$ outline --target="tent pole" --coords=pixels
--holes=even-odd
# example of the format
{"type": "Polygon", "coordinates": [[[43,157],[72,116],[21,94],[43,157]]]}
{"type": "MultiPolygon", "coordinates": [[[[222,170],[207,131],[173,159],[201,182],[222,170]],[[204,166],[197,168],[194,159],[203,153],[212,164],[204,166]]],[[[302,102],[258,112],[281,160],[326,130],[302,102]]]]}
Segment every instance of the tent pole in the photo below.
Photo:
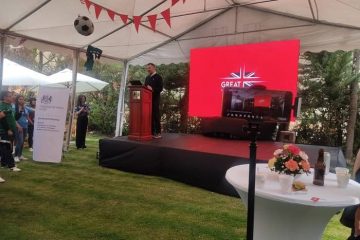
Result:
{"type": "Polygon", "coordinates": [[[4,61],[5,45],[6,38],[5,35],[0,35],[0,90],[2,89],[3,81],[3,71],[4,61]]]}
{"type": "Polygon", "coordinates": [[[125,109],[124,105],[126,85],[126,81],[128,76],[129,63],[126,59],[123,63],[123,72],[120,87],[118,104],[117,111],[117,117],[116,126],[115,137],[119,136],[123,136],[122,135],[123,126],[125,109]]]}
{"type": "Polygon", "coordinates": [[[79,51],[78,49],[73,51],[73,58],[72,77],[72,92],[70,96],[69,124],[68,126],[66,140],[65,150],[68,150],[70,142],[71,136],[72,126],[74,115],[74,109],[76,102],[76,87],[77,75],[78,69],[79,57],[80,49],[79,51]]]}

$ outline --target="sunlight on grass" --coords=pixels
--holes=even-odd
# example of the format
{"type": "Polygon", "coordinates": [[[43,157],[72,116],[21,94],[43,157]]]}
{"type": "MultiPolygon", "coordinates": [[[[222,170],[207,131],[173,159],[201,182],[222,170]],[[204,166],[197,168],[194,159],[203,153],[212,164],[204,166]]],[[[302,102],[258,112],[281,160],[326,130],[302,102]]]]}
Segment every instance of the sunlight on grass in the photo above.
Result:
{"type": "MultiPolygon", "coordinates": [[[[24,170],[19,173],[13,173],[1,168],[0,175],[8,181],[0,186],[0,200],[2,204],[0,211],[1,226],[0,235],[0,240],[17,239],[15,240],[32,239],[40,240],[89,239],[117,240],[126,239],[176,239],[245,239],[246,233],[246,211],[239,199],[217,194],[162,178],[133,174],[99,167],[96,158],[96,153],[98,149],[98,138],[90,137],[87,142],[88,149],[75,151],[74,146],[64,157],[64,161],[60,164],[47,164],[30,161],[23,161],[18,166],[24,170]]],[[[330,240],[344,240],[350,232],[339,224],[339,214],[331,220],[323,239],[330,240]]],[[[31,157],[30,153],[26,152],[27,157],[31,157]]]]}

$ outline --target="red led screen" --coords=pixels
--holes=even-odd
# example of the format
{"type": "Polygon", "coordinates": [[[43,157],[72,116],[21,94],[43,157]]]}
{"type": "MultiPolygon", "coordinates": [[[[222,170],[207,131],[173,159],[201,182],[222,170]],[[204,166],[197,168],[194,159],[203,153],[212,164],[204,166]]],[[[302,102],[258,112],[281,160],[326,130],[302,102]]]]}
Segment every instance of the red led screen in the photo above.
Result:
{"type": "Polygon", "coordinates": [[[190,65],[189,102],[189,116],[195,116],[202,117],[221,116],[222,108],[222,88],[227,87],[250,87],[256,85],[263,85],[269,90],[275,90],[290,91],[296,97],[297,90],[298,70],[299,48],[300,44],[299,40],[289,40],[287,41],[281,41],[242,45],[221,47],[194,49],[191,50],[190,65]]]}

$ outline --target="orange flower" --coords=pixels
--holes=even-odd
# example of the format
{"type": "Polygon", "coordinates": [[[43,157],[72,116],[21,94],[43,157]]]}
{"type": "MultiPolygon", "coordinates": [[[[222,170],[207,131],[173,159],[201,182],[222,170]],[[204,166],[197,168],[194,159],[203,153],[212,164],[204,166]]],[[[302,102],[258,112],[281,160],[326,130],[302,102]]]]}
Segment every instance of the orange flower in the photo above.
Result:
{"type": "Polygon", "coordinates": [[[295,160],[291,159],[285,163],[285,167],[291,171],[295,171],[300,169],[299,168],[298,164],[295,160]]]}
{"type": "Polygon", "coordinates": [[[309,171],[310,169],[310,163],[308,161],[304,160],[303,159],[300,163],[304,171],[309,171]]]}

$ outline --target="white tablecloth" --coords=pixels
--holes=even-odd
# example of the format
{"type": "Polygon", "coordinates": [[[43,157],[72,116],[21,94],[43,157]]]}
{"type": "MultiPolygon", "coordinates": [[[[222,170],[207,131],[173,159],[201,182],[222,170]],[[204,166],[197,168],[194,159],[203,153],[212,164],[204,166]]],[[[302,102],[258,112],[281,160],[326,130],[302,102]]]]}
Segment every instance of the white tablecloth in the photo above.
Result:
{"type": "MultiPolygon", "coordinates": [[[[263,188],[256,187],[255,207],[254,240],[282,240],[301,240],[305,239],[310,240],[320,240],[323,232],[328,222],[333,215],[344,207],[353,205],[360,204],[360,185],[351,180],[347,188],[337,188],[336,175],[331,173],[325,176],[325,187],[312,185],[313,177],[312,173],[308,175],[304,174],[298,179],[306,184],[307,191],[297,192],[285,194],[281,193],[279,182],[275,180],[271,180],[275,173],[271,173],[266,164],[257,164],[257,168],[258,172],[268,175],[266,182],[263,188]]],[[[245,205],[247,204],[248,179],[249,164],[234,167],[229,169],[226,174],[226,180],[232,184],[239,194],[245,205]]]]}

